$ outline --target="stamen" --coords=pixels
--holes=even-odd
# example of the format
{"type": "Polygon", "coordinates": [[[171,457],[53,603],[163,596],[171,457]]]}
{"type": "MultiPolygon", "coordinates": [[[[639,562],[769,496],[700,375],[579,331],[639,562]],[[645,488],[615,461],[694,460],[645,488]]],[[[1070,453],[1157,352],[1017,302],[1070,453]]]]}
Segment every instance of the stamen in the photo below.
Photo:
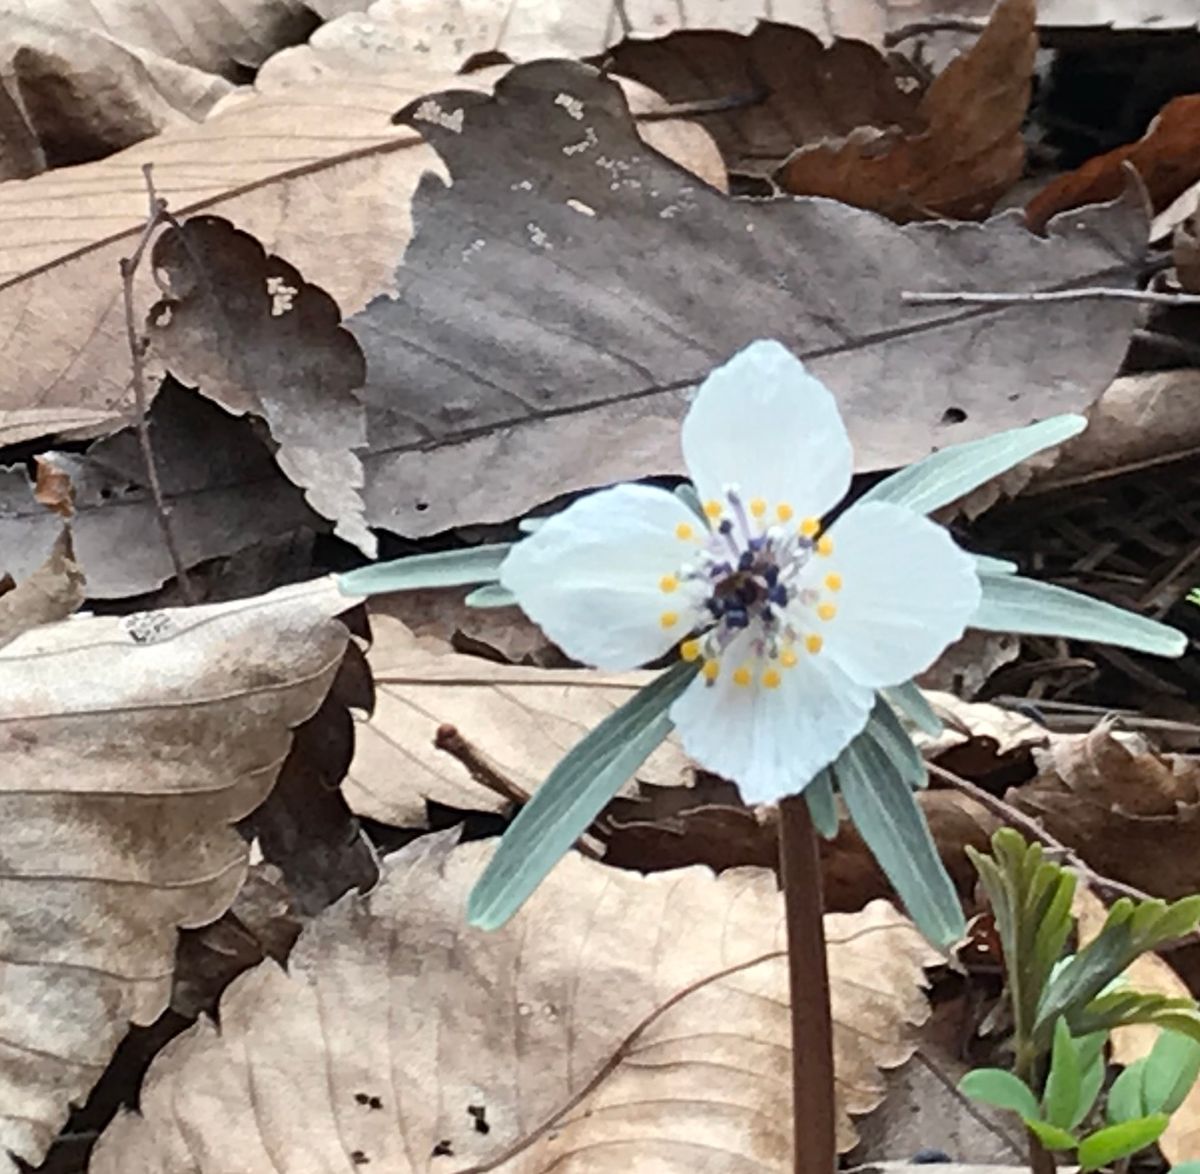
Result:
{"type": "Polygon", "coordinates": [[[800,534],[807,538],[812,538],[818,531],[820,527],[819,519],[812,517],[806,517],[801,522],[799,528],[800,534]]]}
{"type": "Polygon", "coordinates": [[[782,679],[778,671],[772,668],[768,668],[762,675],[761,682],[764,687],[770,689],[778,688],[782,679]]]}
{"type": "Polygon", "coordinates": [[[810,634],[805,639],[805,646],[808,652],[814,655],[820,652],[823,646],[823,638],[816,634],[810,634]]]}
{"type": "Polygon", "coordinates": [[[702,649],[700,640],[690,639],[682,642],[679,647],[680,656],[684,661],[693,662],[697,660],[701,655],[702,649]]]}
{"type": "Polygon", "coordinates": [[[706,516],[710,519],[714,520],[720,517],[723,511],[723,506],[719,501],[712,499],[705,503],[703,509],[706,516]]]}
{"type": "Polygon", "coordinates": [[[781,584],[777,583],[768,590],[768,598],[769,602],[780,607],[786,607],[788,600],[788,593],[786,588],[781,584]]]}
{"type": "Polygon", "coordinates": [[[825,587],[832,592],[836,592],[840,590],[843,584],[842,577],[836,573],[831,573],[825,576],[824,583],[825,587]]]}
{"type": "Polygon", "coordinates": [[[678,577],[672,574],[662,576],[660,580],[659,585],[661,590],[665,593],[672,593],[679,587],[679,581],[678,577]]]}
{"type": "Polygon", "coordinates": [[[750,669],[744,665],[736,669],[733,674],[733,680],[735,684],[741,687],[747,687],[751,683],[752,675],[750,669]]]}
{"type": "Polygon", "coordinates": [[[821,620],[826,621],[832,620],[837,615],[837,607],[832,603],[826,602],[821,604],[817,608],[817,613],[821,620]]]}
{"type": "Polygon", "coordinates": [[[767,508],[767,504],[765,500],[761,498],[755,498],[750,503],[750,512],[756,518],[761,518],[765,515],[767,508]]]}
{"type": "Polygon", "coordinates": [[[827,535],[822,535],[816,544],[817,554],[827,557],[833,554],[833,543],[831,538],[827,535]]]}
{"type": "Polygon", "coordinates": [[[788,647],[783,649],[779,656],[780,663],[785,669],[794,667],[798,661],[798,657],[796,653],[792,648],[788,647]]]}
{"type": "Polygon", "coordinates": [[[712,684],[718,678],[720,670],[719,660],[711,659],[705,662],[701,671],[707,683],[712,684]]]}
{"type": "Polygon", "coordinates": [[[726,611],[725,616],[725,623],[732,628],[746,628],[749,623],[749,615],[746,609],[742,607],[737,607],[730,605],[726,611]]]}
{"type": "Polygon", "coordinates": [[[781,523],[785,523],[791,520],[794,515],[794,511],[790,504],[783,502],[776,507],[776,516],[781,523]]]}
{"type": "Polygon", "coordinates": [[[676,625],[679,621],[679,615],[675,612],[663,612],[660,617],[660,624],[664,629],[668,629],[676,625]]]}
{"type": "Polygon", "coordinates": [[[676,537],[681,540],[691,540],[694,536],[694,530],[692,526],[685,522],[681,522],[676,526],[675,531],[676,537]]]}

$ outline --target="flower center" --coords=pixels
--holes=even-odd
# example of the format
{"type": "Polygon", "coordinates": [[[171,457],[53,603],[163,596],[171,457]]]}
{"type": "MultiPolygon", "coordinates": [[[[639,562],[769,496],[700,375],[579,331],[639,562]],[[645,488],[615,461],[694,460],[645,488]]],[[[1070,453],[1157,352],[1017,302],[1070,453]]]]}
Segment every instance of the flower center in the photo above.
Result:
{"type": "MultiPolygon", "coordinates": [[[[843,586],[840,575],[823,565],[823,580],[813,564],[814,558],[830,559],[834,546],[816,518],[803,518],[796,524],[790,503],[769,503],[759,497],[746,501],[735,487],[726,488],[723,500],[711,500],[703,506],[709,529],[680,522],[675,536],[696,546],[694,558],[660,580],[660,588],[668,595],[678,592],[702,608],[703,616],[694,634],[680,644],[680,655],[687,660],[703,659],[702,674],[710,686],[721,676],[723,660],[737,641],[739,663],[732,669],[732,681],[741,687],[757,683],[768,689],[782,684],[782,671],[795,667],[802,653],[819,654],[824,640],[816,629],[835,618],[837,609],[832,597],[843,586]]],[[[660,619],[667,629],[680,622],[677,611],[664,611],[660,619]]]]}

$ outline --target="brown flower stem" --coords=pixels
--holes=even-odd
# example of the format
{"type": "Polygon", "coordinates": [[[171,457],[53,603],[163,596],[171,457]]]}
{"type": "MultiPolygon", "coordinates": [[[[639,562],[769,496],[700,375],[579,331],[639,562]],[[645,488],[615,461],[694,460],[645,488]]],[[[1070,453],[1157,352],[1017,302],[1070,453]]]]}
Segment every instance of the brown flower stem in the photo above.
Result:
{"type": "Polygon", "coordinates": [[[778,828],[781,882],[784,896],[788,953],[792,1053],[794,1174],[833,1174],[837,1167],[833,1038],[823,914],[821,875],[817,837],[805,799],[793,795],[780,801],[778,828]]]}

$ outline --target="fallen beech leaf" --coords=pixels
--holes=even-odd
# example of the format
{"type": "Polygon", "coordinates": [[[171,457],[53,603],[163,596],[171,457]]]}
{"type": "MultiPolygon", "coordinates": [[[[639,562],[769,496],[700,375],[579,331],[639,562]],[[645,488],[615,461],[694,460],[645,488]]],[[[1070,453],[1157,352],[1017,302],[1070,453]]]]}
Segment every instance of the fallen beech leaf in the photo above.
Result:
{"type": "MultiPolygon", "coordinates": [[[[343,790],[350,807],[358,814],[400,827],[425,827],[427,800],[463,810],[502,811],[509,800],[472,777],[467,766],[433,744],[440,725],[451,725],[486,758],[495,771],[529,795],[575,742],[652,678],[650,673],[602,674],[589,669],[543,669],[494,663],[436,648],[416,639],[395,617],[371,611],[372,645],[368,655],[377,693],[371,722],[359,727],[355,752],[343,790]]],[[[675,783],[681,778],[687,762],[671,740],[652,755],[637,777],[653,782],[675,783]]]]}
{"type": "Polygon", "coordinates": [[[1156,212],[1161,212],[1200,179],[1200,95],[1188,95],[1172,99],[1160,112],[1140,140],[1091,159],[1079,168],[1053,180],[1029,201],[1025,208],[1028,225],[1036,231],[1042,231],[1050,217],[1067,210],[1111,199],[1122,191],[1125,182],[1124,169],[1127,164],[1135,168],[1142,180],[1156,212]]]}
{"type": "Polygon", "coordinates": [[[1010,633],[1000,633],[971,629],[946,649],[934,664],[916,679],[923,689],[947,692],[969,701],[976,697],[993,674],[1005,665],[1017,659],[1020,652],[1020,637],[1010,633]]]}
{"type": "Polygon", "coordinates": [[[982,219],[1022,174],[1025,150],[1020,128],[1028,105],[1036,46],[1036,0],[1000,0],[979,40],[964,54],[954,59],[930,85],[917,110],[928,126],[916,135],[857,130],[842,142],[801,147],[781,166],[776,177],[784,189],[797,194],[824,196],[880,212],[898,221],[942,216],[982,219]]]}
{"type": "MultiPolygon", "coordinates": [[[[495,934],[468,928],[461,909],[491,846],[475,843],[451,848],[453,833],[423,837],[388,860],[382,884],[364,899],[348,897],[305,929],[284,970],[269,962],[236,980],[221,1000],[219,1027],[205,1019],[162,1051],[147,1074],[138,1114],[122,1114],[93,1152],[91,1174],[206,1173],[228,1168],[341,1169],[356,1164],[387,1170],[424,1169],[433,1153],[453,1159],[453,1167],[532,1172],[570,1168],[691,1174],[717,1150],[722,1163],[781,1173],[791,1168],[787,990],[781,899],[772,873],[747,869],[716,878],[705,868],[642,877],[576,858],[564,860],[511,923],[495,934]]],[[[827,916],[842,1149],[854,1143],[848,1113],[867,1113],[883,1095],[879,1069],[901,1065],[914,1050],[913,1027],[928,1016],[922,967],[938,957],[890,906],[877,902],[859,914],[827,916]]]]}
{"type": "Polygon", "coordinates": [[[1088,405],[1119,363],[1135,311],[1119,302],[1022,305],[969,310],[907,305],[899,294],[910,287],[1034,288],[1114,274],[1115,249],[1138,257],[1144,242],[1143,212],[1120,204],[1073,215],[1049,243],[1027,232],[1016,213],[976,226],[929,224],[896,227],[876,215],[823,200],[732,201],[712,192],[647,150],[637,137],[618,88],[584,65],[545,61],[515,68],[498,84],[496,99],[462,91],[430,96],[408,113],[443,156],[454,179],[449,187],[429,176],[413,202],[418,228],[396,277],[404,297],[381,297],[346,322],[366,353],[370,451],[366,456],[368,521],[408,534],[430,534],[464,521],[501,521],[566,490],[680,469],[677,426],[692,387],[716,364],[756,337],[777,337],[807,361],[838,395],[862,470],[900,464],[942,445],[1088,405]],[[737,287],[735,300],[715,293],[737,287]]]}
{"type": "Polygon", "coordinates": [[[1200,812],[1200,762],[1190,757],[1156,754],[1139,738],[1126,735],[1118,741],[1110,725],[1102,724],[1087,735],[1054,737],[1045,751],[1034,751],[1041,772],[1033,781],[1009,791],[1005,798],[1020,810],[1037,817],[1051,834],[1078,853],[1096,872],[1166,899],[1175,899],[1200,890],[1200,863],[1193,849],[1200,812]]]}
{"type": "Polygon", "coordinates": [[[81,605],[85,598],[84,577],[74,559],[70,529],[62,525],[49,556],[34,573],[0,596],[0,648],[28,629],[65,619],[81,605]]]}
{"type": "Polygon", "coordinates": [[[916,730],[912,735],[915,742],[927,758],[940,759],[949,752],[967,748],[984,751],[989,758],[1004,759],[1044,747],[1050,743],[1051,736],[1045,727],[1025,714],[986,702],[967,702],[950,693],[927,690],[925,694],[943,724],[943,730],[935,738],[916,730]]]}
{"type": "MultiPolygon", "coordinates": [[[[348,633],[333,617],[350,603],[329,578],[228,605],[71,620],[27,632],[0,650],[1,750],[4,812],[0,841],[6,876],[0,898],[6,935],[0,977],[0,1152],[37,1164],[69,1113],[99,1076],[130,1023],[149,1024],[165,1009],[170,993],[177,927],[210,923],[228,907],[244,878],[248,847],[231,825],[252,811],[270,791],[294,728],[318,707],[341,660],[348,633]]],[[[0,1170],[17,1172],[14,1159],[0,1156],[0,1170]]]]}
{"type": "Polygon", "coordinates": [[[356,393],[365,378],[364,359],[353,337],[340,326],[340,312],[331,298],[280,257],[267,254],[257,239],[217,217],[199,216],[167,230],[154,242],[151,263],[166,294],[148,313],[150,347],[170,373],[234,414],[253,413],[263,417],[279,447],[274,457],[286,476],[305,490],[306,499],[317,513],[336,521],[335,532],[374,558],[378,547],[363,518],[361,462],[355,452],[366,443],[366,416],[356,393]]]}

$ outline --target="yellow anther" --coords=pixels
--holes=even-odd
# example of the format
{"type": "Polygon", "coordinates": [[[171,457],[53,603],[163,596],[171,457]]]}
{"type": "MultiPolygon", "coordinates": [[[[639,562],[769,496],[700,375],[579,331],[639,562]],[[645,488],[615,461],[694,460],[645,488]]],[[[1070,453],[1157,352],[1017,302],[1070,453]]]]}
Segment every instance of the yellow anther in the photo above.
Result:
{"type": "Polygon", "coordinates": [[[660,624],[664,629],[668,629],[676,625],[679,621],[679,617],[678,613],[668,611],[661,614],[660,619],[660,624]]]}
{"type": "Polygon", "coordinates": [[[772,668],[768,668],[762,675],[761,682],[765,688],[772,689],[778,688],[781,682],[781,677],[778,671],[772,668]]]}
{"type": "Polygon", "coordinates": [[[659,585],[661,590],[665,593],[672,593],[678,588],[679,584],[677,576],[669,574],[663,576],[660,580],[659,585]]]}
{"type": "Polygon", "coordinates": [[[705,661],[702,670],[702,674],[707,682],[711,683],[715,681],[719,675],[720,669],[719,661],[714,659],[705,661]]]}
{"type": "Polygon", "coordinates": [[[798,661],[798,657],[794,649],[789,647],[782,650],[779,657],[780,662],[785,669],[794,667],[798,661]]]}
{"type": "Polygon", "coordinates": [[[811,634],[805,638],[805,646],[808,652],[815,655],[820,652],[823,646],[823,641],[822,637],[816,634],[811,634]]]}
{"type": "Polygon", "coordinates": [[[701,645],[699,641],[694,639],[682,641],[679,647],[680,656],[684,661],[692,662],[698,659],[701,654],[701,645]]]}
{"type": "Polygon", "coordinates": [[[825,576],[824,583],[825,587],[832,592],[836,592],[840,590],[843,584],[842,577],[836,573],[831,573],[825,576]]]}
{"type": "Polygon", "coordinates": [[[766,501],[760,498],[756,498],[751,501],[749,506],[750,512],[755,518],[762,518],[765,514],[767,509],[767,505],[766,501]]]}
{"type": "Polygon", "coordinates": [[[721,503],[714,499],[705,503],[703,508],[706,516],[711,519],[718,519],[723,511],[721,503]]]}
{"type": "Polygon", "coordinates": [[[692,526],[684,521],[676,525],[675,531],[676,537],[681,540],[691,540],[694,536],[694,530],[692,526]]]}
{"type": "Polygon", "coordinates": [[[750,669],[745,666],[741,666],[733,672],[733,680],[736,685],[743,687],[749,686],[751,682],[752,676],[750,669]]]}
{"type": "Polygon", "coordinates": [[[812,517],[807,517],[800,522],[799,531],[804,537],[812,538],[819,529],[819,519],[812,517]]]}
{"type": "Polygon", "coordinates": [[[820,619],[824,621],[830,621],[837,615],[837,607],[832,602],[824,602],[819,605],[816,610],[820,619]]]}
{"type": "Polygon", "coordinates": [[[787,503],[780,503],[776,508],[776,516],[781,523],[787,523],[794,515],[794,509],[787,503]]]}
{"type": "Polygon", "coordinates": [[[816,544],[817,553],[822,556],[830,556],[833,552],[833,543],[831,538],[827,535],[822,535],[816,544]]]}

